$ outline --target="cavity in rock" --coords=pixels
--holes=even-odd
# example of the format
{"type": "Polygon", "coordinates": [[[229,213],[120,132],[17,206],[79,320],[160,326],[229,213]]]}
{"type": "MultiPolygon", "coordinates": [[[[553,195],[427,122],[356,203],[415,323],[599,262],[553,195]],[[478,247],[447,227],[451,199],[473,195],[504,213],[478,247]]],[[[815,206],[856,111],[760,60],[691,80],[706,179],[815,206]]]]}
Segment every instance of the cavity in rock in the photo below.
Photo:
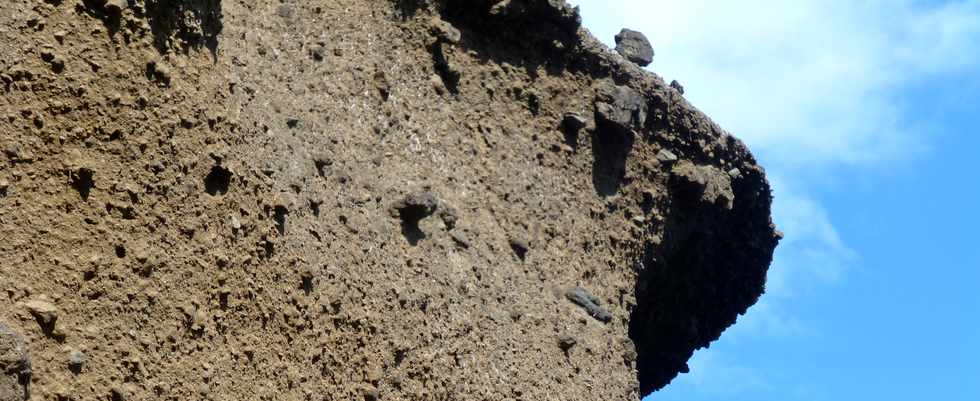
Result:
{"type": "Polygon", "coordinates": [[[509,241],[509,245],[520,260],[524,261],[528,252],[530,249],[529,243],[525,240],[518,238],[511,238],[509,241]]]}
{"type": "Polygon", "coordinates": [[[215,165],[211,170],[209,174],[205,177],[204,183],[206,192],[213,196],[225,195],[228,191],[231,182],[232,174],[227,168],[215,165]]]}
{"type": "Polygon", "coordinates": [[[274,219],[276,223],[276,228],[279,235],[284,235],[286,230],[286,218],[288,214],[288,210],[285,206],[281,205],[277,205],[274,209],[274,219]]]}
{"type": "Polygon", "coordinates": [[[401,219],[403,233],[408,240],[412,245],[416,245],[420,240],[425,238],[425,235],[418,226],[421,220],[434,214],[438,207],[438,198],[433,194],[429,192],[420,192],[408,195],[392,207],[392,214],[401,219]]]}
{"type": "Polygon", "coordinates": [[[94,171],[87,168],[81,168],[71,174],[70,178],[72,187],[79,193],[83,201],[87,201],[91,191],[95,184],[94,181],[94,171]]]}

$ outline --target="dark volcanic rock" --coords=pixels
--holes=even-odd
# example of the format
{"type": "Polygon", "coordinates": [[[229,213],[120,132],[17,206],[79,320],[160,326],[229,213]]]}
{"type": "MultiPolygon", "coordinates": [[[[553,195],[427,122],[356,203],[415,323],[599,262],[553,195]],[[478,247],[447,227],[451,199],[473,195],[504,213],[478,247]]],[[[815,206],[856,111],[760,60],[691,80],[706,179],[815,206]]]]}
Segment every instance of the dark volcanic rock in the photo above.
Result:
{"type": "Polygon", "coordinates": [[[648,39],[642,33],[627,29],[622,29],[620,33],[615,36],[616,47],[616,51],[628,60],[642,66],[647,66],[653,61],[654,53],[653,49],[648,39]]]}
{"type": "Polygon", "coordinates": [[[601,123],[605,123],[625,132],[643,127],[647,117],[647,100],[631,88],[617,85],[602,88],[596,98],[596,115],[601,123]]]}
{"type": "Polygon", "coordinates": [[[600,300],[581,287],[574,287],[566,292],[565,295],[568,300],[583,308],[588,314],[597,320],[606,323],[610,322],[612,319],[612,314],[600,306],[600,300]]]}
{"type": "Polygon", "coordinates": [[[688,205],[698,201],[707,204],[714,204],[731,211],[735,201],[731,183],[731,175],[712,166],[696,165],[688,161],[684,161],[677,164],[672,171],[677,197],[686,200],[688,205]]]}

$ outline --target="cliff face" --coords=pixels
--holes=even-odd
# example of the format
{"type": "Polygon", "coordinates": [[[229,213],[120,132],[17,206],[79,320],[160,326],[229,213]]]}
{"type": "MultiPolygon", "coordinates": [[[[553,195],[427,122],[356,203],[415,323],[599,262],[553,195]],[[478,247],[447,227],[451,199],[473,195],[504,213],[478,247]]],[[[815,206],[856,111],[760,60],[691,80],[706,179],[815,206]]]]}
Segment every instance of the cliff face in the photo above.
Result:
{"type": "Polygon", "coordinates": [[[770,192],[763,172],[744,145],[687,103],[678,91],[604,47],[581,28],[577,12],[558,0],[322,0],[271,2],[204,0],[11,0],[0,5],[0,323],[0,399],[212,399],[327,400],[338,399],[634,399],[662,387],[686,367],[692,352],[714,340],[763,293],[767,267],[779,237],[769,220],[770,192]]]}

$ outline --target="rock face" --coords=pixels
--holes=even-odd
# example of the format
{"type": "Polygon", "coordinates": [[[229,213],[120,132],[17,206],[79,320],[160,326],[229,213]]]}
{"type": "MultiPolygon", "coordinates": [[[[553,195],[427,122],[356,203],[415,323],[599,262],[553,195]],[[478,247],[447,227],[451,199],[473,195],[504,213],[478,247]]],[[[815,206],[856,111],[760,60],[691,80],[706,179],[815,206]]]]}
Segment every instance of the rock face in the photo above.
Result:
{"type": "Polygon", "coordinates": [[[714,340],[759,298],[778,237],[770,221],[770,191],[763,172],[744,144],[714,124],[661,79],[605,47],[581,28],[577,11],[560,0],[323,0],[267,2],[200,0],[64,1],[9,0],[0,3],[0,44],[0,71],[0,301],[2,372],[0,390],[23,398],[28,384],[35,399],[374,399],[379,400],[518,399],[637,399],[670,383],[694,352],[714,340]],[[30,344],[33,366],[17,350],[30,344]]]}

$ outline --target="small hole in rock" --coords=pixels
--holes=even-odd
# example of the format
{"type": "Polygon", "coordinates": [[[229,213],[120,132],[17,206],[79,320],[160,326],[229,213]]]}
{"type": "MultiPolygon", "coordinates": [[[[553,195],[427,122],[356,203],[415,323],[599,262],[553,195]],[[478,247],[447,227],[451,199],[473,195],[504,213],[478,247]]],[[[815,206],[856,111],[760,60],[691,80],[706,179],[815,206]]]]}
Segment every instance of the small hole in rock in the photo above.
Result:
{"type": "Polygon", "coordinates": [[[274,213],[274,217],[276,224],[276,228],[279,235],[284,235],[286,228],[286,218],[288,214],[288,209],[283,206],[279,205],[275,206],[274,213]]]}
{"type": "Polygon", "coordinates": [[[86,202],[94,185],[94,171],[87,168],[81,168],[75,173],[71,175],[71,185],[80,195],[83,200],[86,202]]]}
{"type": "Polygon", "coordinates": [[[432,215],[438,207],[438,199],[432,194],[427,192],[423,192],[409,195],[397,205],[395,207],[401,220],[402,232],[411,245],[416,245],[426,236],[419,226],[421,220],[432,215]]]}
{"type": "Polygon", "coordinates": [[[404,350],[396,350],[394,357],[395,366],[399,366],[405,359],[408,353],[404,350]]]}
{"type": "Polygon", "coordinates": [[[232,174],[229,170],[220,166],[214,166],[204,180],[205,188],[207,193],[213,196],[223,195],[227,193],[231,182],[232,174]]]}
{"type": "Polygon", "coordinates": [[[509,243],[513,251],[518,258],[522,261],[524,261],[528,252],[530,248],[529,244],[525,241],[520,239],[511,239],[509,243]]]}
{"type": "Polygon", "coordinates": [[[314,160],[316,170],[320,177],[326,177],[329,171],[330,165],[333,163],[329,159],[323,158],[319,158],[314,160]]]}
{"type": "Polygon", "coordinates": [[[116,247],[115,245],[115,253],[117,257],[121,258],[125,258],[126,256],[126,251],[125,247],[121,245],[117,245],[116,247]]]}
{"type": "Polygon", "coordinates": [[[655,205],[655,201],[653,192],[648,191],[643,192],[643,199],[641,204],[641,208],[645,214],[651,213],[655,205]]]}

